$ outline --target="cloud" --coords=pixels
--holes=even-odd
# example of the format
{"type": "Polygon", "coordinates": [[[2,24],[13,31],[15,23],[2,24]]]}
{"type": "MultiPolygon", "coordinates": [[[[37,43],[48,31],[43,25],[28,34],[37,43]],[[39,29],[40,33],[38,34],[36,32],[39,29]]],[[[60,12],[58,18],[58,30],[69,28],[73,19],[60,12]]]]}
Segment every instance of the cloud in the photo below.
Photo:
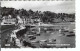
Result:
{"type": "Polygon", "coordinates": [[[1,4],[2,8],[4,6],[8,7],[12,7],[18,9],[19,9],[23,8],[27,10],[31,9],[35,11],[37,10],[44,11],[50,11],[58,13],[60,12],[65,13],[74,13],[75,11],[75,1],[25,1],[27,2],[23,1],[2,1],[1,4]]]}

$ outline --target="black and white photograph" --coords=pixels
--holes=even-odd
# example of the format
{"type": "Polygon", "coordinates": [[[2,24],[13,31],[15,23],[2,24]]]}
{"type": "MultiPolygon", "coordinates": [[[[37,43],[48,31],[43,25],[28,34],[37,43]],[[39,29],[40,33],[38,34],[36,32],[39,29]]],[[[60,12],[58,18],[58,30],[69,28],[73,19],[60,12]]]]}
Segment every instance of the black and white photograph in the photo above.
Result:
{"type": "Polygon", "coordinates": [[[70,0],[72,1],[25,1],[27,2],[23,1],[1,1],[1,5],[0,10],[1,10],[0,19],[1,25],[0,30],[1,28],[0,36],[0,40],[1,48],[74,48],[76,47],[76,43],[75,36],[76,38],[75,29],[75,0],[70,0]]]}

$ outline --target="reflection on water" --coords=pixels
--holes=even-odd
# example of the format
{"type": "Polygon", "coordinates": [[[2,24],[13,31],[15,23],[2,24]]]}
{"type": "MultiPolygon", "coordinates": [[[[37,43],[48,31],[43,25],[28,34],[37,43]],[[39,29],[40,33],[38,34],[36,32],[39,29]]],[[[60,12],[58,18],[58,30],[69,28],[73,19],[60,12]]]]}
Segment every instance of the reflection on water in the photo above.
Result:
{"type": "MultiPolygon", "coordinates": [[[[45,32],[43,29],[45,28],[43,27],[38,27],[41,28],[40,34],[42,34],[40,36],[36,36],[36,39],[33,41],[45,40],[52,39],[56,39],[56,44],[70,44],[70,47],[75,47],[75,37],[74,36],[72,37],[62,36],[58,36],[60,35],[59,31],[49,31],[45,32]]],[[[54,27],[52,28],[52,27],[48,27],[50,28],[54,29],[57,28],[55,29],[60,29],[60,27],[54,27]]],[[[72,30],[74,28],[70,29],[69,27],[69,30],[72,30]]],[[[45,27],[47,28],[49,28],[47,27],[45,27]]]]}

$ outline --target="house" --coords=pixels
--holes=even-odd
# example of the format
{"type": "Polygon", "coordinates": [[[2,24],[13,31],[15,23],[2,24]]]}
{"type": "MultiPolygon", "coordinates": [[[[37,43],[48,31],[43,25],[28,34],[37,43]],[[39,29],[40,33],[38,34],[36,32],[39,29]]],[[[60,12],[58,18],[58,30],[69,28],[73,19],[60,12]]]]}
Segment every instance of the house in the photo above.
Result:
{"type": "Polygon", "coordinates": [[[5,25],[9,24],[7,25],[12,24],[16,24],[16,20],[17,22],[16,18],[11,18],[11,15],[7,16],[3,16],[3,18],[1,19],[3,19],[1,24],[7,24],[5,25]]]}
{"type": "Polygon", "coordinates": [[[38,24],[40,22],[40,18],[38,16],[34,16],[36,17],[31,18],[31,22],[34,24],[38,24]]]}

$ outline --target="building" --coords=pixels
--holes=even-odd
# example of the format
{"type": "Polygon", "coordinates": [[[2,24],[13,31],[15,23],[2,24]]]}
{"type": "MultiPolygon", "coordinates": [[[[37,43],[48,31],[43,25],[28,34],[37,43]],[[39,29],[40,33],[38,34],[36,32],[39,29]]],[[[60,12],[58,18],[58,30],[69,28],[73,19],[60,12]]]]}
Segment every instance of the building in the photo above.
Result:
{"type": "Polygon", "coordinates": [[[7,16],[3,16],[2,21],[1,25],[2,24],[16,24],[17,21],[16,18],[11,18],[11,15],[7,16]]]}

